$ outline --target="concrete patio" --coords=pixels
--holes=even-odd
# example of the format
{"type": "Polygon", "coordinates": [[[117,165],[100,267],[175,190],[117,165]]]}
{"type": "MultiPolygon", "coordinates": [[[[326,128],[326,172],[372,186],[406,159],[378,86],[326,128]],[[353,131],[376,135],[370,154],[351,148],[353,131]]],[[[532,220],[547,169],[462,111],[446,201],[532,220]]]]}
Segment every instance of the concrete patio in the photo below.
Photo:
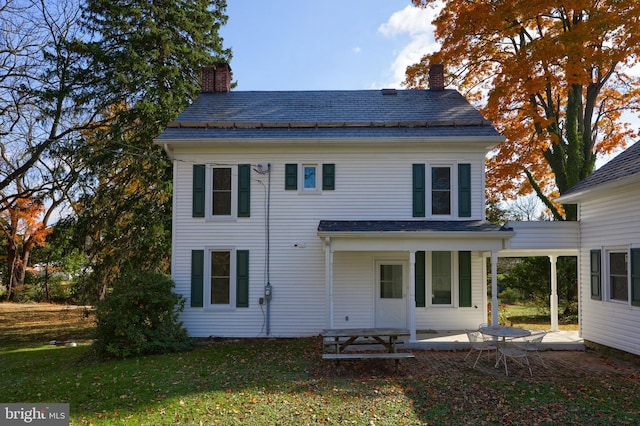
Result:
{"type": "MultiPolygon", "coordinates": [[[[468,350],[470,347],[469,341],[464,331],[430,331],[418,331],[416,342],[409,342],[406,338],[402,347],[406,349],[427,350],[435,349],[438,350],[468,350]]],[[[541,344],[541,350],[558,350],[583,351],[585,348],[583,339],[579,335],[579,331],[559,331],[555,332],[548,332],[541,344]]]]}

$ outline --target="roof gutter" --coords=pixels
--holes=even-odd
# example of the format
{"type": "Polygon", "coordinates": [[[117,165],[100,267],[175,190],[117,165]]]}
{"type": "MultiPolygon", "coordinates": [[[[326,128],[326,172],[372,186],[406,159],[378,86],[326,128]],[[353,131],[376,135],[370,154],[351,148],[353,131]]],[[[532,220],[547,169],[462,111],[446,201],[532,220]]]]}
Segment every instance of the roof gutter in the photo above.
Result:
{"type": "Polygon", "coordinates": [[[586,195],[606,191],[610,191],[636,182],[640,182],[640,173],[638,173],[633,175],[624,177],[597,185],[591,187],[587,187],[577,191],[564,194],[555,199],[555,201],[565,204],[578,202],[584,199],[586,195]]]}
{"type": "Polygon", "coordinates": [[[317,235],[321,238],[373,238],[380,239],[391,238],[424,239],[440,239],[444,238],[453,239],[484,239],[488,238],[505,239],[511,239],[516,233],[512,230],[502,230],[500,231],[481,231],[477,232],[469,231],[318,231],[317,235]]]}

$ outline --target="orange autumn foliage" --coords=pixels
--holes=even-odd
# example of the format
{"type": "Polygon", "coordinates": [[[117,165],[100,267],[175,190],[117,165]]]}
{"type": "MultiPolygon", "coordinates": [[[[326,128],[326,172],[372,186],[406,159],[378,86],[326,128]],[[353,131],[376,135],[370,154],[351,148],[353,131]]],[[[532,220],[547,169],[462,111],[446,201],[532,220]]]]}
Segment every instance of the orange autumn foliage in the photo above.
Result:
{"type": "Polygon", "coordinates": [[[19,198],[11,205],[7,205],[0,213],[0,231],[4,236],[5,247],[7,255],[7,274],[4,279],[7,290],[7,298],[11,299],[14,291],[24,285],[25,272],[27,268],[32,250],[36,247],[45,245],[47,236],[52,232],[52,228],[47,228],[41,219],[45,209],[41,201],[29,198],[19,198]]]}
{"type": "Polygon", "coordinates": [[[640,3],[635,0],[570,1],[536,0],[515,0],[511,1],[413,0],[415,6],[424,7],[445,3],[435,21],[436,38],[441,44],[440,51],[423,57],[420,62],[407,68],[405,84],[411,88],[423,88],[430,64],[443,63],[450,83],[456,85],[482,112],[507,139],[490,154],[487,163],[488,199],[499,201],[535,192],[557,219],[575,219],[575,207],[558,205],[552,200],[593,172],[597,157],[614,152],[639,135],[622,120],[622,112],[640,112],[640,77],[628,71],[640,62],[640,3]]]}

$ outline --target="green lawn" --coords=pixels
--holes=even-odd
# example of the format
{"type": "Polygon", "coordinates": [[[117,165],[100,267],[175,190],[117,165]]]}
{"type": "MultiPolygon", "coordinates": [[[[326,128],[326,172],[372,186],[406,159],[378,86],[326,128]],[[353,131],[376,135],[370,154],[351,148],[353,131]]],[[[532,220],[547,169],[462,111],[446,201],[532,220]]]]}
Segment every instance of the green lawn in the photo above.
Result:
{"type": "MultiPolygon", "coordinates": [[[[461,353],[416,351],[416,359],[403,361],[398,375],[393,372],[393,363],[387,360],[345,363],[343,376],[337,376],[333,363],[321,360],[319,338],[230,340],[203,342],[192,352],[98,362],[90,357],[89,346],[68,347],[43,344],[39,339],[51,340],[44,329],[36,333],[32,323],[30,330],[36,337],[34,341],[13,340],[0,331],[0,364],[3,370],[0,380],[0,402],[70,402],[71,424],[98,425],[241,425],[269,425],[338,424],[363,425],[480,424],[640,424],[640,376],[634,362],[607,359],[591,354],[566,353],[572,358],[564,360],[556,354],[550,354],[556,367],[532,378],[518,370],[509,378],[488,364],[474,371],[461,353]],[[590,362],[590,370],[578,369],[577,363],[590,362]]],[[[79,337],[86,338],[86,323],[78,322],[79,337]]],[[[10,317],[0,309],[0,325],[10,317]]],[[[65,328],[65,338],[73,338],[74,331],[65,328]]]]}

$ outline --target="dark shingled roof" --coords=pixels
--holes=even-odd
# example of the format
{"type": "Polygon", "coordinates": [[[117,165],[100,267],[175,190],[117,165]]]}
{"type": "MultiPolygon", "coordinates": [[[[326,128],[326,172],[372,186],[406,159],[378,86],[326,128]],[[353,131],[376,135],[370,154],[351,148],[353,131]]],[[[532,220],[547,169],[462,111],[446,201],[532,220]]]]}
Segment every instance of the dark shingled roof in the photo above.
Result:
{"type": "Polygon", "coordinates": [[[498,231],[512,232],[512,230],[486,221],[477,220],[469,221],[444,221],[422,220],[340,220],[334,221],[330,220],[321,220],[318,227],[318,232],[351,232],[355,233],[362,232],[444,232],[500,232],[498,231]]]}
{"type": "Polygon", "coordinates": [[[636,142],[586,178],[565,192],[562,197],[583,192],[594,188],[598,186],[640,174],[640,142],[636,142]]]}
{"type": "Polygon", "coordinates": [[[384,89],[380,90],[330,91],[234,91],[224,93],[203,93],[159,136],[157,140],[184,139],[239,138],[340,138],[373,137],[392,138],[458,136],[500,137],[496,130],[457,91],[447,89],[442,91],[384,89]]]}

